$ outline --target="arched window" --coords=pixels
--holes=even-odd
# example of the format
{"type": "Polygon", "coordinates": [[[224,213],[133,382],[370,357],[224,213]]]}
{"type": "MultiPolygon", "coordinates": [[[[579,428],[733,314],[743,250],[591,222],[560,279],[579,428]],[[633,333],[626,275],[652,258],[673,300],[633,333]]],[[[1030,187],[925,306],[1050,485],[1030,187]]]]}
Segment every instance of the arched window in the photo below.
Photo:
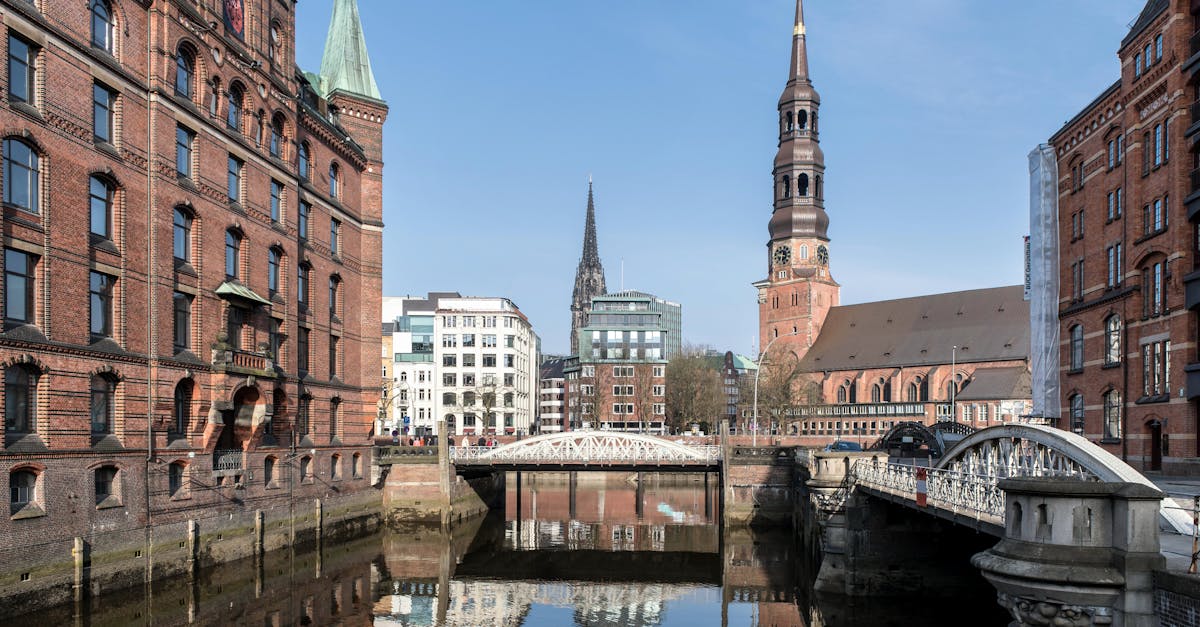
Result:
{"type": "Polygon", "coordinates": [[[173,238],[173,244],[174,258],[181,262],[190,262],[190,256],[191,244],[190,240],[192,224],[192,218],[191,214],[182,208],[176,207],[174,211],[173,238]]]}
{"type": "Polygon", "coordinates": [[[1105,319],[1105,364],[1110,365],[1119,363],[1121,359],[1121,319],[1119,315],[1114,313],[1105,319]]]}
{"type": "Polygon", "coordinates": [[[955,399],[961,391],[963,383],[963,376],[960,374],[955,374],[947,381],[947,399],[955,399]]]}
{"type": "Polygon", "coordinates": [[[469,391],[463,393],[462,397],[464,406],[475,406],[476,393],[469,391]]]}
{"type": "Polygon", "coordinates": [[[10,513],[14,515],[29,505],[37,502],[37,490],[36,490],[38,475],[32,470],[26,468],[11,471],[9,475],[10,495],[10,513]]]}
{"type": "Polygon", "coordinates": [[[19,364],[8,367],[5,372],[5,431],[9,434],[21,434],[36,432],[36,404],[38,373],[29,366],[19,364]]]}
{"type": "Polygon", "coordinates": [[[504,407],[514,407],[514,393],[510,392],[506,392],[503,397],[503,401],[504,407]]]}
{"type": "Polygon", "coordinates": [[[268,250],[268,288],[269,296],[274,296],[279,293],[280,283],[280,270],[282,255],[281,251],[277,247],[273,247],[268,250]]]}
{"type": "Polygon", "coordinates": [[[226,120],[229,128],[240,131],[242,127],[242,120],[244,101],[244,89],[240,83],[234,82],[230,85],[228,96],[227,111],[227,116],[226,120]]]}
{"type": "Polygon", "coordinates": [[[802,197],[808,196],[809,177],[806,173],[802,173],[797,176],[796,191],[797,196],[802,197]]]}
{"type": "Polygon", "coordinates": [[[1104,432],[1103,436],[1105,440],[1120,440],[1122,436],[1121,400],[1118,390],[1111,390],[1103,395],[1104,407],[1103,406],[1104,417],[1104,432]]]}
{"type": "Polygon", "coordinates": [[[190,427],[194,384],[192,379],[188,378],[182,380],[176,385],[174,393],[174,404],[173,419],[169,429],[169,435],[177,438],[186,436],[190,427]]]}
{"type": "Polygon", "coordinates": [[[195,56],[193,52],[186,46],[180,45],[176,53],[176,62],[175,91],[176,95],[191,100],[194,96],[195,56]]]}
{"type": "Polygon", "coordinates": [[[803,130],[806,128],[808,115],[806,110],[802,109],[797,112],[797,129],[803,130]]]}
{"type": "Polygon", "coordinates": [[[107,180],[96,176],[91,176],[89,180],[90,226],[90,232],[94,235],[107,240],[112,240],[112,212],[115,187],[107,180]]]}
{"type": "Polygon", "coordinates": [[[781,197],[786,199],[790,197],[790,176],[785,174],[782,178],[782,182],[781,197]]]}
{"type": "Polygon", "coordinates": [[[823,199],[822,181],[822,177],[819,175],[815,175],[815,198],[819,199],[823,199]]]}
{"type": "Polygon", "coordinates": [[[174,496],[178,495],[184,490],[186,474],[186,464],[178,461],[170,464],[169,469],[169,495],[174,496]]]}
{"type": "Polygon", "coordinates": [[[786,112],[786,117],[785,132],[789,133],[793,132],[794,128],[794,117],[792,111],[786,112]]]}
{"type": "Polygon", "coordinates": [[[341,475],[340,464],[341,458],[338,454],[331,455],[330,464],[330,476],[332,480],[341,480],[341,475]]]}
{"type": "Polygon", "coordinates": [[[1071,395],[1069,400],[1070,410],[1071,427],[1072,431],[1078,434],[1083,434],[1085,425],[1084,420],[1084,400],[1081,394],[1076,393],[1071,395]]]}
{"type": "Polygon", "coordinates": [[[270,131],[270,143],[269,145],[270,155],[277,158],[282,158],[285,142],[285,121],[282,114],[276,114],[272,119],[270,131]]]}
{"type": "Polygon", "coordinates": [[[452,392],[443,392],[442,404],[448,406],[454,406],[457,402],[457,395],[452,392]]]}
{"type": "Polygon", "coordinates": [[[877,383],[872,386],[871,397],[871,403],[879,403],[883,401],[882,386],[877,383]]]}
{"type": "Polygon", "coordinates": [[[111,434],[114,430],[115,398],[115,390],[116,382],[110,375],[101,374],[91,377],[90,395],[91,433],[98,435],[111,434]]]}
{"type": "Polygon", "coordinates": [[[906,400],[909,402],[918,402],[920,398],[919,385],[917,381],[913,381],[908,385],[906,400]]]}
{"type": "Polygon", "coordinates": [[[273,64],[278,65],[282,63],[282,52],[281,27],[279,21],[272,21],[269,28],[269,34],[270,57],[273,64]]]}
{"type": "Polygon", "coordinates": [[[335,162],[331,162],[329,169],[329,184],[330,196],[336,199],[339,195],[339,165],[335,162]]]}
{"type": "Polygon", "coordinates": [[[311,482],[313,478],[312,475],[312,458],[308,456],[305,456],[300,459],[300,476],[301,482],[311,482]]]}
{"type": "Polygon", "coordinates": [[[1070,370],[1082,370],[1084,362],[1083,355],[1083,346],[1084,336],[1082,324],[1075,324],[1069,329],[1070,339],[1070,370]]]}
{"type": "Polygon", "coordinates": [[[91,45],[106,51],[115,55],[114,37],[115,33],[113,13],[110,4],[105,0],[91,0],[90,4],[91,22],[91,45]]]}
{"type": "Polygon", "coordinates": [[[241,236],[231,229],[226,231],[225,246],[225,265],[226,277],[232,279],[239,279],[241,236]]]}
{"type": "Polygon", "coordinates": [[[301,178],[306,179],[310,178],[310,170],[311,150],[308,142],[302,142],[299,147],[298,154],[298,174],[301,178]]]}
{"type": "Polygon", "coordinates": [[[354,453],[352,456],[352,465],[351,470],[353,478],[361,478],[361,453],[354,453]]]}
{"type": "Polygon", "coordinates": [[[39,156],[33,147],[20,139],[10,138],[4,140],[3,149],[4,168],[3,175],[3,202],[34,213],[39,212],[39,156]]]}

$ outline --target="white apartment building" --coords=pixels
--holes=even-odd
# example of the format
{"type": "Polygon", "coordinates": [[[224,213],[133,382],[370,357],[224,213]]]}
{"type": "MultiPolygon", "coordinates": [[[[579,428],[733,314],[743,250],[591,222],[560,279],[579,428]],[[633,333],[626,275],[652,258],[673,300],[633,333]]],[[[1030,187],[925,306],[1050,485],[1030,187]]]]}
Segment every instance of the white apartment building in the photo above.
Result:
{"type": "Polygon", "coordinates": [[[437,421],[442,417],[457,436],[526,435],[536,431],[539,342],[527,318],[511,300],[499,297],[464,297],[454,292],[432,292],[426,297],[384,297],[383,320],[394,320],[392,336],[393,354],[390,413],[394,424],[407,435],[438,434],[437,421]],[[406,432],[404,418],[409,418],[406,432]]]}

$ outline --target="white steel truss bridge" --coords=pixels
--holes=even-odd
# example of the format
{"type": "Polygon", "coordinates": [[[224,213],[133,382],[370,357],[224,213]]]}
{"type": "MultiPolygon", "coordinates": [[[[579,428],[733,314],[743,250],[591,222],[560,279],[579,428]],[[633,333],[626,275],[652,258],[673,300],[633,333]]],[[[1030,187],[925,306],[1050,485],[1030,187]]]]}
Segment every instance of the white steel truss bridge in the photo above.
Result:
{"type": "MultiPolygon", "coordinates": [[[[1128,482],[1154,486],[1146,477],[1115,456],[1077,434],[1041,425],[1012,424],[983,429],[966,436],[952,448],[931,468],[887,462],[879,458],[863,458],[852,464],[841,489],[822,499],[822,508],[839,507],[851,490],[857,489],[1001,536],[1005,525],[1006,497],[999,485],[1001,479],[1021,477],[1047,477],[1076,478],[1082,481],[1128,482]],[[918,488],[923,478],[925,505],[918,505],[918,488]]],[[[1162,528],[1178,533],[1192,533],[1192,521],[1165,498],[1160,512],[1162,528]]]]}
{"type": "Polygon", "coordinates": [[[674,442],[662,437],[641,434],[601,431],[572,431],[531,437],[499,447],[450,447],[450,460],[458,469],[482,467],[498,470],[644,470],[711,471],[719,469],[722,459],[721,446],[693,446],[674,442]]]}

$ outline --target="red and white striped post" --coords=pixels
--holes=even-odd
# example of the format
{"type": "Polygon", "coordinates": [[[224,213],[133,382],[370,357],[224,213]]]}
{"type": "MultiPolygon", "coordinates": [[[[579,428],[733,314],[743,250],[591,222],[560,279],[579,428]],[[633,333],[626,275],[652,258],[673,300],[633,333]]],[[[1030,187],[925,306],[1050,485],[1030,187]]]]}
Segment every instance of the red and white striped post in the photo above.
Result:
{"type": "Polygon", "coordinates": [[[927,507],[927,469],[923,467],[917,467],[915,473],[916,503],[918,507],[927,507]]]}

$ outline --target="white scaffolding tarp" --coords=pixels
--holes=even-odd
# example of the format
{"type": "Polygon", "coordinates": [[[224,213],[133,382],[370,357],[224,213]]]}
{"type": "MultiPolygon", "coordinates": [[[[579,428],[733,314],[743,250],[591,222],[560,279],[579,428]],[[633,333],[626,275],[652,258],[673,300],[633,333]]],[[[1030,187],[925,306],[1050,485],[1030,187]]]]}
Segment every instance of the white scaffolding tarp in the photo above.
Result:
{"type": "Polygon", "coordinates": [[[1058,292],[1059,267],[1058,234],[1058,180],[1057,163],[1054,148],[1048,144],[1041,144],[1029,154],[1030,188],[1030,235],[1031,277],[1030,294],[1032,397],[1032,415],[1051,419],[1052,424],[1060,417],[1058,292]]]}

